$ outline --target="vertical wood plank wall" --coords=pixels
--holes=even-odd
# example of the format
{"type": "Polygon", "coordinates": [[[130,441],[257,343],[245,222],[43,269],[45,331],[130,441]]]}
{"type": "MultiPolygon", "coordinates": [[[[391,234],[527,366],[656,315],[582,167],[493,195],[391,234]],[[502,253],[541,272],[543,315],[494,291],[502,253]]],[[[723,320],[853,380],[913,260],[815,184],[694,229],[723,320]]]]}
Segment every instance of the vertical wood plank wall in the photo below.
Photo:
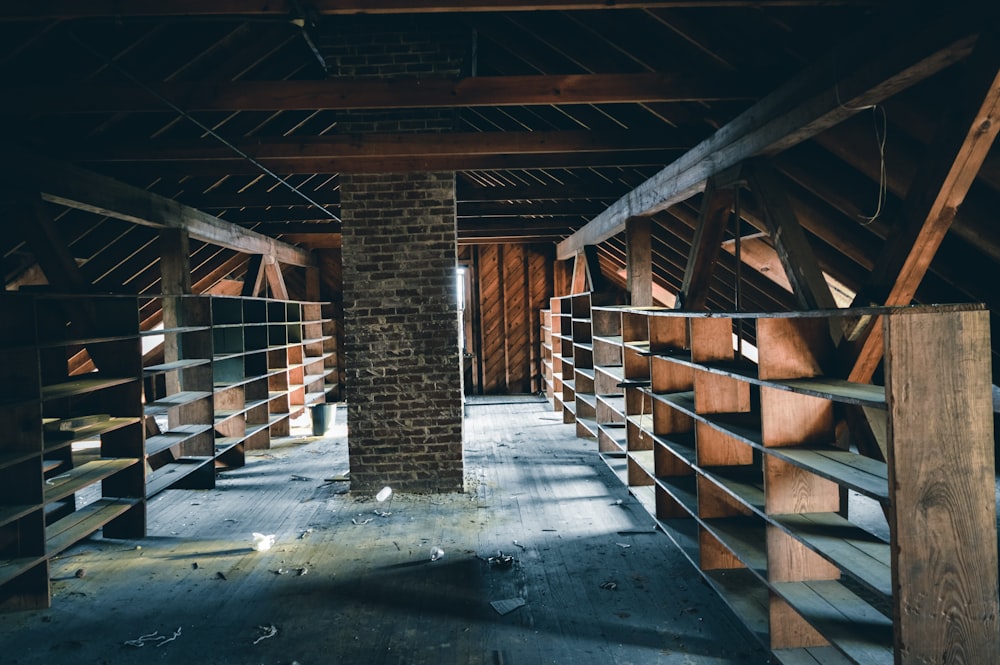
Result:
{"type": "Polygon", "coordinates": [[[474,359],[479,371],[473,373],[473,384],[468,391],[479,394],[527,393],[540,391],[539,360],[540,347],[539,332],[539,310],[545,308],[552,293],[552,247],[515,244],[490,244],[470,246],[469,255],[475,268],[474,277],[478,298],[478,311],[467,311],[466,316],[479,316],[479,325],[472,328],[478,332],[479,339],[470,347],[479,351],[474,359]]]}

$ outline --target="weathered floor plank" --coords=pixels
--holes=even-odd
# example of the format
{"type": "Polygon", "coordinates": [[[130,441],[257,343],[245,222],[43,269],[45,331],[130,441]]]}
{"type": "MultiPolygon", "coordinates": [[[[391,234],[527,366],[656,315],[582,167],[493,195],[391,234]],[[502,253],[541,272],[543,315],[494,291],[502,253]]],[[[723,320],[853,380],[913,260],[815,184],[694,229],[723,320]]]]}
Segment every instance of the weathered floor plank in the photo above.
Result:
{"type": "Polygon", "coordinates": [[[328,439],[308,439],[249,456],[247,466],[221,474],[216,490],[165,491],[149,505],[149,537],[138,542],[92,538],[70,549],[53,564],[53,609],[5,615],[0,623],[0,649],[6,662],[22,665],[61,663],[180,663],[310,665],[321,663],[407,665],[572,663],[580,665],[764,663],[768,658],[668,541],[597,457],[595,444],[578,439],[545,402],[529,398],[472,400],[466,408],[467,493],[441,496],[395,496],[385,503],[347,493],[347,483],[324,481],[347,471],[345,428],[339,424],[328,439]],[[167,644],[136,647],[123,644],[145,634],[173,635],[179,627],[181,634],[167,644]],[[251,551],[251,533],[276,534],[275,548],[264,553],[251,551]],[[525,605],[501,616],[490,602],[521,599],[525,605]],[[515,557],[509,568],[489,564],[488,558],[501,553],[515,557]],[[275,626],[277,635],[254,644],[263,627],[275,626]],[[431,547],[444,549],[444,558],[430,562],[431,547]]]}

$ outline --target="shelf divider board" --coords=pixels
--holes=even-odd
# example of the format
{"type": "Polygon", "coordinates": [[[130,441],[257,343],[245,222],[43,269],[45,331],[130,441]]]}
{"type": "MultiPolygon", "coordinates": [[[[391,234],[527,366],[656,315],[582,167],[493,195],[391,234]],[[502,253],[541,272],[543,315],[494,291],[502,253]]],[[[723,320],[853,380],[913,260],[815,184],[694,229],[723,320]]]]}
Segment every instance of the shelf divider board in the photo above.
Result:
{"type": "Polygon", "coordinates": [[[934,313],[904,312],[883,318],[886,353],[886,387],[890,429],[888,456],[889,486],[895,490],[890,507],[894,600],[896,618],[895,645],[903,663],[940,662],[941,654],[958,654],[967,663],[1000,663],[996,525],[994,486],[994,450],[990,362],[989,313],[982,308],[934,313]]]}
{"type": "MultiPolygon", "coordinates": [[[[822,376],[832,351],[828,320],[821,318],[784,319],[780,318],[762,318],[757,321],[758,342],[760,346],[758,376],[762,379],[798,379],[822,376]]],[[[830,400],[764,386],[760,388],[761,412],[761,436],[765,449],[835,443],[833,404],[830,400]]],[[[784,514],[834,512],[840,510],[840,487],[835,483],[781,459],[766,454],[763,463],[765,482],[765,509],[768,514],[784,514]]],[[[779,527],[767,525],[768,578],[770,582],[799,582],[840,579],[840,569],[779,527]]],[[[824,646],[830,643],[783,598],[772,596],[770,605],[771,649],[824,646]]]]}

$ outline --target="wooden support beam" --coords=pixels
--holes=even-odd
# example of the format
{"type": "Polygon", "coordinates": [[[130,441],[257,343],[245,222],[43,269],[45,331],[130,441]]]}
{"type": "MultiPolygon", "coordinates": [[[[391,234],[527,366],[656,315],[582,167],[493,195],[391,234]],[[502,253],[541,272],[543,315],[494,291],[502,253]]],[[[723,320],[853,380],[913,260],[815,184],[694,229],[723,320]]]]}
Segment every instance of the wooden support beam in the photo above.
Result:
{"type": "Polygon", "coordinates": [[[191,280],[189,236],[186,229],[178,228],[165,228],[159,232],[160,250],[161,293],[165,295],[191,294],[191,280]]]}
{"type": "Polygon", "coordinates": [[[757,196],[770,237],[798,303],[802,309],[836,309],[837,305],[823,274],[813,250],[793,211],[784,187],[769,163],[757,159],[749,169],[750,190],[757,196]]]}
{"type": "Polygon", "coordinates": [[[191,238],[244,253],[270,255],[282,263],[303,266],[311,265],[313,260],[309,252],[240,227],[161,196],[69,164],[18,153],[9,163],[18,165],[19,173],[30,180],[41,190],[43,199],[50,202],[158,229],[169,228],[185,229],[191,238]]]}
{"type": "Polygon", "coordinates": [[[736,189],[718,188],[713,179],[709,179],[703,198],[681,289],[675,302],[675,308],[696,311],[704,308],[715,265],[721,250],[721,244],[730,218],[736,195],[736,189]]]}
{"type": "Polygon", "coordinates": [[[635,306],[653,306],[653,281],[651,237],[652,219],[645,217],[629,218],[626,228],[626,273],[628,290],[630,295],[630,305],[635,306]]]}
{"type": "Polygon", "coordinates": [[[263,270],[266,282],[270,290],[270,297],[285,300],[289,299],[288,292],[281,269],[279,264],[270,257],[265,257],[263,270]]]}
{"type": "MultiPolygon", "coordinates": [[[[361,160],[359,167],[336,169],[354,172],[368,166],[367,161],[419,157],[434,158],[533,154],[647,151],[652,149],[685,150],[694,142],[676,129],[653,130],[558,131],[421,133],[334,134],[315,136],[257,138],[237,143],[237,147],[247,155],[264,163],[279,160],[361,160]]],[[[101,162],[166,162],[205,160],[221,163],[246,161],[244,157],[213,140],[176,141],[153,140],[146,142],[131,142],[114,145],[99,143],[82,144],[69,149],[65,154],[74,161],[101,162]]]]}
{"type": "MultiPolygon", "coordinates": [[[[684,150],[666,148],[652,149],[591,151],[519,152],[488,154],[433,155],[354,157],[268,157],[257,160],[275,173],[312,175],[319,174],[449,171],[516,169],[594,168],[605,167],[659,167],[676,159],[684,150]]],[[[169,161],[131,161],[106,164],[110,168],[117,166],[134,178],[183,178],[187,176],[260,175],[260,168],[245,160],[233,159],[191,159],[169,161]]]]}
{"type": "Polygon", "coordinates": [[[603,292],[607,287],[607,282],[602,272],[599,257],[599,252],[597,246],[588,246],[583,249],[584,266],[587,280],[588,290],[594,292],[603,292]]]}
{"type": "MultiPolygon", "coordinates": [[[[613,0],[529,0],[522,2],[515,0],[498,1],[480,0],[312,0],[307,7],[318,15],[389,14],[431,14],[457,12],[550,11],[626,9],[657,9],[721,7],[812,6],[823,7],[833,5],[870,5],[872,0],[613,0]]],[[[264,3],[257,0],[225,0],[208,3],[197,0],[52,0],[42,3],[32,0],[7,0],[0,7],[0,20],[64,20],[88,18],[108,18],[170,16],[185,16],[189,17],[230,15],[265,16],[288,18],[298,15],[296,4],[290,0],[279,0],[264,3]]]]}
{"type": "Polygon", "coordinates": [[[59,234],[42,198],[36,192],[34,195],[22,193],[26,197],[22,204],[25,217],[19,225],[22,234],[49,284],[60,291],[78,293],[90,291],[93,287],[83,274],[65,242],[59,234]]]}
{"type": "Polygon", "coordinates": [[[0,101],[0,112],[31,114],[57,111],[61,114],[70,113],[164,112],[169,109],[161,99],[168,99],[188,112],[382,109],[519,106],[530,105],[739,101],[755,98],[739,80],[692,78],[662,73],[594,74],[473,77],[458,79],[438,77],[383,79],[336,78],[320,80],[240,81],[221,83],[168,82],[152,85],[149,90],[128,86],[83,84],[75,85],[35,85],[12,89],[0,101]]]}
{"type": "Polygon", "coordinates": [[[810,138],[856,113],[861,108],[877,103],[967,57],[975,42],[975,29],[959,11],[911,25],[876,25],[843,45],[832,54],[766,97],[652,177],[627,194],[572,236],[558,245],[557,256],[563,259],[570,257],[583,246],[599,243],[622,231],[628,218],[653,214],[688,198],[702,189],[709,178],[753,156],[775,154],[810,138]]]}
{"type": "Polygon", "coordinates": [[[570,284],[570,294],[584,293],[588,290],[587,263],[587,257],[583,250],[577,253],[573,263],[572,274],[570,284]]]}
{"type": "Polygon", "coordinates": [[[993,423],[989,364],[990,340],[988,313],[981,311],[907,313],[888,317],[884,328],[891,354],[886,363],[886,399],[889,427],[888,479],[891,490],[890,511],[894,636],[898,664],[960,662],[971,663],[1000,663],[1000,635],[998,595],[993,423]]]}
{"type": "MultiPolygon", "coordinates": [[[[1000,129],[1000,35],[990,32],[982,35],[967,65],[960,89],[949,108],[951,113],[945,118],[933,144],[929,148],[904,202],[902,227],[889,237],[866,285],[859,291],[855,305],[882,304],[893,306],[909,304],[963,201],[1000,129]]],[[[847,351],[854,364],[848,379],[859,382],[870,382],[883,356],[882,327],[870,324],[847,351]]]]}
{"type": "Polygon", "coordinates": [[[241,295],[245,297],[255,297],[261,294],[263,286],[265,282],[264,265],[264,261],[262,255],[253,255],[249,259],[243,281],[243,285],[241,295]]]}
{"type": "MultiPolygon", "coordinates": [[[[185,229],[167,228],[159,231],[160,255],[160,291],[165,296],[191,294],[191,278],[189,236],[185,229]]],[[[177,298],[164,297],[161,302],[162,306],[161,318],[167,328],[184,325],[182,310],[177,298]]],[[[183,357],[180,335],[166,335],[161,345],[164,362],[174,362],[183,357]]],[[[175,393],[183,389],[181,378],[177,372],[167,372],[164,378],[168,392],[175,393]]],[[[154,418],[147,418],[147,426],[156,426],[148,424],[154,418]]]]}

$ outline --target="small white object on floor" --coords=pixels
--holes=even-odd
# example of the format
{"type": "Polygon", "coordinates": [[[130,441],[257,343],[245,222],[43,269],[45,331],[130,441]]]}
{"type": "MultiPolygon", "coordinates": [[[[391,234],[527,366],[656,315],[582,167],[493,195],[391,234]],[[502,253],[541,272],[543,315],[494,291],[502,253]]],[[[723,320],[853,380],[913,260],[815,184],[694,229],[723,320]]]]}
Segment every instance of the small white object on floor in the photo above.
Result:
{"type": "Polygon", "coordinates": [[[254,551],[263,552],[269,550],[274,544],[277,536],[274,534],[265,535],[257,532],[252,533],[252,548],[254,551]]]}
{"type": "Polygon", "coordinates": [[[430,552],[430,561],[436,561],[440,559],[444,556],[444,550],[439,547],[433,547],[430,552]]]}
{"type": "Polygon", "coordinates": [[[386,486],[379,491],[376,495],[376,501],[383,502],[387,500],[392,494],[392,490],[390,487],[386,486]]]}

